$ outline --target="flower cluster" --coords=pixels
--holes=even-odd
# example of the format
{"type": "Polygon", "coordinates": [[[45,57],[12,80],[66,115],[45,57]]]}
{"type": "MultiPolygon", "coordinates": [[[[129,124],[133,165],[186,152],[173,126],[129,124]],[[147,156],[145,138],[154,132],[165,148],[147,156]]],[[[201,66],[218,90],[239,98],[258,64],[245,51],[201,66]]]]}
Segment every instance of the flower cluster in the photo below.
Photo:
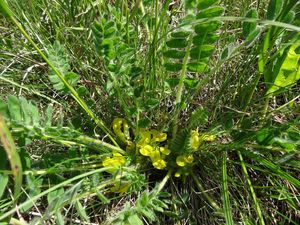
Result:
{"type": "Polygon", "coordinates": [[[139,133],[140,137],[140,138],[137,142],[137,148],[138,148],[141,155],[149,157],[154,168],[161,170],[167,167],[167,162],[165,161],[165,157],[170,154],[170,151],[167,146],[159,146],[159,143],[167,140],[167,134],[165,133],[160,132],[156,130],[149,130],[141,129],[139,133]]]}
{"type": "MultiPolygon", "coordinates": [[[[188,144],[190,148],[187,152],[171,152],[166,142],[167,140],[167,134],[153,129],[149,130],[141,128],[137,131],[133,131],[135,137],[135,141],[131,141],[129,126],[125,119],[117,118],[113,122],[113,129],[118,139],[126,148],[127,153],[130,154],[141,155],[149,158],[154,168],[161,170],[167,168],[175,169],[175,176],[179,177],[182,175],[188,175],[193,165],[194,159],[194,152],[198,151],[204,142],[210,142],[215,140],[215,136],[208,133],[199,133],[198,130],[192,130],[189,135],[188,144]]],[[[119,167],[125,165],[126,161],[125,156],[119,153],[114,152],[111,157],[106,157],[103,161],[103,166],[108,167],[113,167],[107,172],[113,173],[117,171],[119,167]]]]}
{"type": "MultiPolygon", "coordinates": [[[[189,170],[192,166],[194,159],[193,153],[192,152],[190,153],[176,156],[176,163],[179,168],[178,168],[176,174],[175,172],[175,177],[179,177],[184,174],[185,175],[187,175],[189,170]]],[[[201,144],[206,141],[213,141],[215,140],[215,136],[210,134],[204,133],[200,135],[198,131],[199,130],[192,130],[190,136],[189,140],[189,144],[193,152],[198,151],[201,144]]]]}
{"type": "Polygon", "coordinates": [[[107,171],[110,173],[115,173],[121,166],[125,165],[126,161],[124,156],[122,154],[115,152],[113,152],[112,157],[106,157],[102,162],[103,167],[113,167],[107,171]]]}

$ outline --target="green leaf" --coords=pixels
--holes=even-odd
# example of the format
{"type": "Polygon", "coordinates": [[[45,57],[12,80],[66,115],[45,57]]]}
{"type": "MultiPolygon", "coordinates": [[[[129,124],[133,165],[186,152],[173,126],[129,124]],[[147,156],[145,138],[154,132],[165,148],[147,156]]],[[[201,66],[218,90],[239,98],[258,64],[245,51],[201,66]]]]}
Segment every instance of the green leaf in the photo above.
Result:
{"type": "Polygon", "coordinates": [[[75,86],[80,77],[79,75],[73,72],[69,72],[65,74],[65,78],[68,82],[70,85],[75,86]]]}
{"type": "Polygon", "coordinates": [[[197,85],[199,80],[197,79],[189,78],[185,78],[184,80],[184,84],[185,84],[187,88],[192,88],[190,89],[196,88],[197,85]]]}
{"type": "Polygon", "coordinates": [[[164,56],[169,58],[180,59],[184,58],[186,53],[185,51],[173,50],[168,50],[163,53],[164,56]]]}
{"type": "Polygon", "coordinates": [[[129,216],[128,219],[128,224],[137,225],[142,225],[144,224],[143,221],[139,218],[137,214],[133,214],[129,216]]]}
{"type": "Polygon", "coordinates": [[[198,3],[197,7],[200,11],[201,10],[205,9],[213,5],[218,3],[220,1],[218,0],[199,0],[198,3]]]}
{"type": "Polygon", "coordinates": [[[176,87],[179,83],[179,80],[181,79],[177,78],[170,78],[166,80],[166,81],[171,88],[172,88],[176,87]]]}
{"type": "Polygon", "coordinates": [[[153,108],[159,105],[160,101],[159,99],[155,98],[151,98],[147,100],[145,104],[145,107],[148,108],[153,108]]]}
{"type": "Polygon", "coordinates": [[[261,144],[262,145],[269,145],[273,143],[273,139],[275,136],[273,131],[268,129],[269,128],[266,128],[262,129],[256,132],[256,139],[257,143],[261,144]]]}
{"type": "MultiPolygon", "coordinates": [[[[258,27],[256,22],[244,22],[243,25],[243,35],[245,39],[245,43],[246,47],[250,47],[260,35],[261,31],[262,30],[258,27]]],[[[251,9],[246,13],[245,17],[247,18],[251,18],[255,19],[258,18],[258,14],[256,9],[251,9]]]]}
{"type": "Polygon", "coordinates": [[[207,64],[200,62],[197,62],[193,63],[188,63],[187,66],[188,70],[192,72],[195,72],[202,73],[206,71],[207,71],[208,67],[207,64]]]}
{"type": "Polygon", "coordinates": [[[170,48],[183,48],[187,47],[188,43],[186,39],[180,38],[174,38],[170,39],[170,40],[166,42],[166,45],[170,48]]]}
{"type": "Polygon", "coordinates": [[[281,11],[283,7],[283,0],[269,0],[269,3],[266,15],[266,18],[269,20],[275,20],[277,16],[278,16],[281,11]]]}
{"type": "Polygon", "coordinates": [[[182,68],[182,64],[180,63],[165,63],[164,66],[166,69],[166,70],[174,72],[177,72],[181,70],[182,68]]]}
{"type": "Polygon", "coordinates": [[[106,29],[104,33],[104,37],[107,38],[109,38],[113,36],[116,32],[116,28],[115,27],[111,27],[111,28],[106,29]]]}
{"type": "Polygon", "coordinates": [[[248,47],[250,47],[258,38],[260,36],[261,30],[258,26],[257,28],[250,33],[247,37],[245,41],[245,45],[248,47]]]}
{"type": "Polygon", "coordinates": [[[64,189],[62,188],[58,188],[60,189],[57,189],[47,194],[47,197],[48,205],[52,204],[54,200],[58,198],[58,197],[63,195],[64,193],[64,189]]]}
{"type": "Polygon", "coordinates": [[[22,176],[23,174],[21,161],[12,136],[9,129],[6,124],[3,117],[0,114],[0,140],[2,143],[7,155],[8,160],[9,160],[12,172],[14,179],[15,186],[14,187],[14,196],[17,200],[21,191],[22,181],[22,176]]]}
{"type": "Polygon", "coordinates": [[[64,225],[65,224],[64,219],[65,221],[64,217],[59,210],[55,212],[55,220],[58,225],[64,225]]]}
{"type": "Polygon", "coordinates": [[[8,106],[6,102],[0,98],[0,114],[1,114],[6,118],[8,118],[9,113],[8,106]]]}
{"type": "Polygon", "coordinates": [[[50,127],[52,124],[52,119],[53,109],[52,105],[48,105],[48,106],[45,113],[45,121],[44,119],[45,123],[44,121],[46,127],[50,127]]]}
{"type": "Polygon", "coordinates": [[[151,221],[155,221],[156,217],[156,216],[153,210],[145,207],[140,209],[139,208],[139,212],[149,220],[151,221]]]}
{"type": "Polygon", "coordinates": [[[185,7],[187,10],[191,9],[195,9],[194,8],[197,4],[197,0],[184,0],[185,7]]]}
{"type": "Polygon", "coordinates": [[[12,95],[11,94],[8,98],[8,107],[10,119],[16,121],[22,121],[22,116],[20,103],[18,98],[12,95]]]}
{"type": "Polygon", "coordinates": [[[224,8],[220,6],[214,6],[216,7],[212,7],[202,10],[197,14],[196,19],[208,18],[221,16],[224,12],[224,8]]]}
{"type": "Polygon", "coordinates": [[[193,129],[201,125],[205,125],[207,123],[208,119],[208,113],[207,109],[203,108],[204,107],[200,107],[193,111],[193,112],[189,120],[189,126],[187,126],[191,129],[193,129]]]}
{"type": "Polygon", "coordinates": [[[86,212],[86,211],[78,199],[75,204],[76,209],[80,217],[81,218],[87,222],[90,222],[89,218],[86,212]]]}
{"type": "MultiPolygon", "coordinates": [[[[97,39],[98,38],[102,36],[103,38],[103,35],[102,35],[104,27],[103,27],[102,23],[101,23],[97,21],[96,21],[91,28],[92,28],[93,33],[96,34],[97,39]]],[[[104,18],[103,20],[100,22],[104,22],[104,18]]]]}
{"type": "Polygon", "coordinates": [[[274,92],[280,89],[294,84],[300,79],[300,65],[299,67],[300,54],[297,54],[297,50],[300,46],[300,42],[298,42],[298,43],[291,46],[285,51],[281,53],[281,57],[280,58],[276,63],[274,70],[270,73],[266,73],[265,76],[265,80],[271,82],[272,82],[267,92],[267,94],[273,93],[274,92]]]}
{"type": "MultiPolygon", "coordinates": [[[[244,22],[243,25],[243,34],[245,39],[255,30],[257,26],[256,22],[244,22]]],[[[256,9],[251,9],[246,13],[245,17],[248,18],[252,18],[254,19],[258,18],[258,14],[256,9]]]]}
{"type": "Polygon", "coordinates": [[[244,174],[248,184],[252,197],[255,207],[256,211],[258,216],[259,222],[261,225],[265,225],[265,223],[263,217],[263,216],[260,205],[255,192],[249,175],[245,164],[241,153],[242,152],[238,151],[238,155],[240,159],[242,170],[244,174]]]}
{"type": "Polygon", "coordinates": [[[103,195],[102,192],[101,192],[98,190],[96,190],[97,197],[98,197],[100,201],[104,204],[109,204],[110,202],[110,200],[103,195]]]}
{"type": "Polygon", "coordinates": [[[88,89],[84,86],[79,86],[77,89],[77,91],[78,95],[83,96],[87,94],[88,93],[88,89]]]}
{"type": "Polygon", "coordinates": [[[208,34],[204,35],[197,35],[193,37],[193,44],[197,46],[203,45],[206,44],[211,44],[215,43],[218,39],[219,37],[215,34],[208,34]]]}
{"type": "Polygon", "coordinates": [[[26,125],[31,125],[31,118],[30,111],[30,107],[26,99],[22,97],[19,99],[19,103],[21,106],[22,115],[23,119],[23,123],[26,125]]]}
{"type": "Polygon", "coordinates": [[[36,106],[26,100],[25,98],[21,97],[19,101],[20,101],[21,109],[23,117],[23,121],[24,125],[39,125],[40,119],[40,117],[38,109],[36,106]]]}
{"type": "Polygon", "coordinates": [[[151,120],[150,120],[147,118],[142,118],[144,119],[140,119],[138,122],[138,126],[142,128],[146,128],[151,124],[151,120]]]}
{"type": "Polygon", "coordinates": [[[195,27],[195,32],[198,34],[204,34],[204,35],[209,32],[213,32],[219,29],[222,23],[218,21],[213,21],[211,22],[206,22],[198,24],[195,27]]]}
{"type": "Polygon", "coordinates": [[[28,195],[28,200],[30,200],[30,204],[27,204],[27,205],[20,208],[21,213],[22,212],[25,212],[31,208],[34,204],[36,202],[31,200],[32,198],[33,197],[41,193],[41,188],[43,180],[41,178],[37,178],[35,177],[31,174],[30,174],[26,176],[27,186],[29,190],[28,195]]]}
{"type": "Polygon", "coordinates": [[[225,60],[229,59],[232,55],[236,47],[236,44],[234,43],[229,43],[223,50],[221,54],[221,60],[225,60]]]}
{"type": "Polygon", "coordinates": [[[199,47],[197,46],[191,49],[190,53],[190,57],[193,59],[199,60],[200,59],[210,57],[215,49],[215,46],[211,45],[203,45],[199,47]]]}
{"type": "Polygon", "coordinates": [[[34,103],[29,102],[30,114],[31,119],[31,123],[34,127],[35,126],[39,125],[40,121],[40,117],[38,107],[33,104],[34,103]]]}
{"type": "Polygon", "coordinates": [[[288,151],[286,152],[293,151],[296,149],[296,142],[285,138],[275,137],[274,139],[274,143],[278,144],[279,145],[286,150],[288,151]]]}
{"type": "Polygon", "coordinates": [[[176,38],[186,38],[187,37],[192,33],[188,31],[176,31],[178,32],[173,32],[171,33],[171,37],[176,38]]]}
{"type": "Polygon", "coordinates": [[[8,177],[9,179],[8,175],[4,174],[0,174],[0,201],[4,193],[6,187],[8,183],[8,177]]]}
{"type": "MultiPolygon", "coordinates": [[[[54,45],[52,47],[49,51],[49,56],[48,54],[49,59],[59,71],[70,85],[73,86],[75,85],[79,78],[79,75],[76,74],[72,72],[70,72],[70,66],[68,56],[65,49],[63,47],[58,41],[55,41],[54,45]]],[[[53,85],[54,89],[58,91],[65,91],[65,92],[69,90],[64,84],[61,80],[51,68],[48,73],[49,79],[53,85]]]]}
{"type": "Polygon", "coordinates": [[[5,1],[6,0],[0,0],[0,11],[4,16],[9,17],[13,17],[13,14],[10,9],[8,5],[5,1]]]}

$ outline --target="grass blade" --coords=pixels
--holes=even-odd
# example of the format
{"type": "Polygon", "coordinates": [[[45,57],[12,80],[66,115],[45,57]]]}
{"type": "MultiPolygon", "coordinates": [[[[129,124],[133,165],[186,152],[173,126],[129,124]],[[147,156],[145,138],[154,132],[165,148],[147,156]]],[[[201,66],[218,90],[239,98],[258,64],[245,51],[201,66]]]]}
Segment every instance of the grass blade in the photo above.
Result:
{"type": "Polygon", "coordinates": [[[11,166],[11,168],[14,179],[15,184],[14,185],[14,194],[15,200],[19,195],[21,190],[22,182],[22,166],[19,154],[18,155],[14,141],[10,132],[1,114],[0,116],[0,139],[2,143],[8,157],[9,162],[11,166]]]}
{"type": "Polygon", "coordinates": [[[259,156],[252,152],[248,151],[247,151],[246,155],[254,160],[255,160],[270,170],[277,176],[288,181],[294,185],[298,188],[300,188],[300,182],[299,180],[288,173],[280,169],[280,167],[273,163],[259,156]]]}
{"type": "Polygon", "coordinates": [[[226,224],[228,225],[232,225],[234,224],[232,215],[230,203],[229,196],[228,184],[227,169],[227,155],[226,151],[223,155],[222,166],[222,188],[223,200],[224,204],[223,209],[225,217],[226,224]]]}
{"type": "Polygon", "coordinates": [[[244,162],[243,159],[242,155],[239,150],[238,153],[238,155],[240,160],[243,172],[245,176],[250,189],[251,194],[254,202],[256,211],[258,216],[259,222],[260,225],[264,225],[265,224],[264,221],[261,209],[257,198],[253,187],[248,173],[244,162]]]}
{"type": "Polygon", "coordinates": [[[198,177],[193,174],[192,175],[193,179],[196,185],[201,192],[201,194],[203,194],[206,199],[211,206],[219,213],[221,212],[221,208],[218,205],[206,191],[202,185],[198,177]]]}

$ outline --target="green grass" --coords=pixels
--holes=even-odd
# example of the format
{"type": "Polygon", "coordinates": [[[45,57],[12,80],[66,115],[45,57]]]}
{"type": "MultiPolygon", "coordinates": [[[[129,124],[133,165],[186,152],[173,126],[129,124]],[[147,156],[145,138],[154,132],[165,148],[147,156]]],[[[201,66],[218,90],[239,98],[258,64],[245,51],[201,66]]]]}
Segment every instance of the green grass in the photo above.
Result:
{"type": "Polygon", "coordinates": [[[0,224],[148,224],[298,224],[300,216],[299,205],[300,194],[299,167],[300,126],[299,115],[300,5],[297,0],[231,1],[213,1],[194,0],[178,1],[171,7],[171,1],[145,0],[140,1],[40,0],[22,0],[0,1],[0,119],[0,161],[0,224]]]}

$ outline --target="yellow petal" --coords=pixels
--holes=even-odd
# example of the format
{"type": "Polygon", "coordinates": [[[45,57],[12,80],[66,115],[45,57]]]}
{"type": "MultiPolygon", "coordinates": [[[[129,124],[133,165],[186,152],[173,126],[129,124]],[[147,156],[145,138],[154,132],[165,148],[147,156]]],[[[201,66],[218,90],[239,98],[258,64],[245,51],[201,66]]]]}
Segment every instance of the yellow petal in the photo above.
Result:
{"type": "Polygon", "coordinates": [[[191,164],[194,160],[194,159],[193,155],[188,155],[186,156],[185,157],[185,162],[191,164]]]}
{"type": "Polygon", "coordinates": [[[171,151],[167,148],[165,147],[160,147],[159,149],[161,153],[165,155],[169,155],[171,151]]]}
{"type": "Polygon", "coordinates": [[[151,155],[153,151],[154,150],[152,146],[148,145],[143,146],[140,150],[139,150],[142,155],[147,156],[151,156],[151,155]]]}
{"type": "Polygon", "coordinates": [[[122,157],[123,155],[117,152],[113,152],[113,154],[112,152],[113,156],[118,157],[122,157]]]}
{"type": "Polygon", "coordinates": [[[139,140],[137,140],[137,145],[139,146],[143,146],[150,143],[151,135],[152,134],[148,131],[144,129],[141,129],[139,133],[139,140]]]}
{"type": "Polygon", "coordinates": [[[113,168],[108,170],[109,173],[113,173],[116,172],[119,167],[123,166],[126,162],[125,157],[119,153],[113,153],[113,157],[106,157],[103,161],[102,163],[103,167],[113,167],[113,168]]]}
{"type": "Polygon", "coordinates": [[[103,160],[102,164],[104,167],[108,167],[110,164],[111,158],[107,157],[103,160]]]}
{"type": "Polygon", "coordinates": [[[179,156],[176,158],[176,162],[178,166],[183,167],[186,165],[185,158],[184,156],[179,156]]]}
{"type": "Polygon", "coordinates": [[[162,159],[160,159],[158,160],[153,163],[153,166],[157,169],[161,170],[165,168],[166,168],[166,162],[162,159]]]}
{"type": "Polygon", "coordinates": [[[161,157],[160,153],[158,149],[156,149],[152,151],[150,157],[153,163],[154,162],[158,160],[162,158],[161,157]]]}
{"type": "Polygon", "coordinates": [[[191,132],[190,143],[191,147],[195,150],[197,150],[199,148],[200,144],[200,140],[198,131],[193,131],[191,132]]]}
{"type": "Polygon", "coordinates": [[[153,141],[158,142],[162,142],[166,140],[167,138],[167,134],[162,132],[160,132],[156,130],[153,130],[151,131],[153,136],[153,141]]]}
{"type": "Polygon", "coordinates": [[[181,175],[181,173],[180,172],[176,172],[174,176],[176,177],[180,177],[181,175]]]}

